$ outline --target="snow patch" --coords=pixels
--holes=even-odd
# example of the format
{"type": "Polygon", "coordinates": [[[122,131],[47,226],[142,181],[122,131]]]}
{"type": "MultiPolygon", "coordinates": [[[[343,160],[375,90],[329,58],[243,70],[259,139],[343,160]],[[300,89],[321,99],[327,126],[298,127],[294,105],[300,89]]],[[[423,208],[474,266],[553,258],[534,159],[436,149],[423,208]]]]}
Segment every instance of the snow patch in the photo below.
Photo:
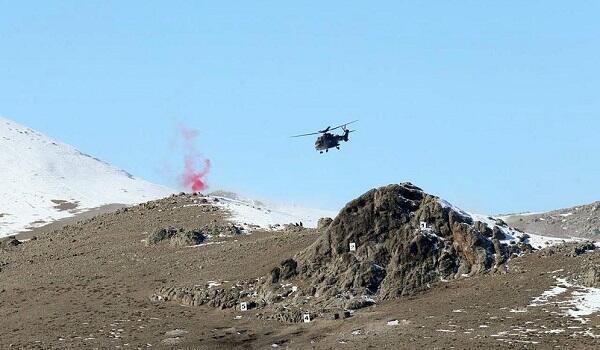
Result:
{"type": "Polygon", "coordinates": [[[587,287],[570,283],[564,278],[559,278],[555,277],[557,284],[534,299],[528,307],[533,307],[552,304],[561,304],[561,309],[563,314],[570,316],[584,323],[590,321],[584,317],[600,312],[600,288],[587,287]],[[557,297],[563,295],[568,296],[560,301],[552,301],[557,297]]]}
{"type": "Polygon", "coordinates": [[[283,229],[283,225],[294,223],[302,223],[304,227],[311,228],[316,228],[320,218],[327,217],[335,217],[337,212],[327,210],[313,209],[295,206],[258,202],[245,199],[235,199],[218,196],[209,196],[218,200],[213,204],[230,212],[232,216],[231,220],[236,223],[251,229],[255,226],[265,229],[283,229]]]}
{"type": "Polygon", "coordinates": [[[209,289],[211,289],[215,287],[221,286],[221,283],[214,281],[208,281],[208,285],[207,285],[209,289]]]}
{"type": "Polygon", "coordinates": [[[549,300],[553,298],[566,292],[567,292],[568,289],[562,287],[556,286],[551,289],[543,292],[542,295],[539,296],[533,299],[531,303],[527,306],[532,306],[534,307],[548,304],[549,300]]]}
{"type": "Polygon", "coordinates": [[[598,288],[583,287],[578,291],[572,293],[573,298],[569,301],[573,304],[574,308],[567,310],[567,314],[575,318],[580,319],[584,316],[588,316],[598,312],[600,312],[600,289],[598,288]]]}

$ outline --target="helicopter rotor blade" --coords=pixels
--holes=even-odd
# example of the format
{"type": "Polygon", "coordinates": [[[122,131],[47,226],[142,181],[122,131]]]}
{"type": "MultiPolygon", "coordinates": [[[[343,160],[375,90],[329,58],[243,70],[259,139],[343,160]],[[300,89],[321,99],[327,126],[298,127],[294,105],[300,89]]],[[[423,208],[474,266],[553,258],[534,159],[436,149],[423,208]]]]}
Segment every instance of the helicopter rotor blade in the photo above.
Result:
{"type": "Polygon", "coordinates": [[[353,121],[346,123],[340,125],[333,128],[330,128],[329,131],[335,130],[341,128],[345,127],[350,124],[357,122],[359,120],[353,120],[353,121]]]}
{"type": "Polygon", "coordinates": [[[323,132],[313,132],[315,133],[311,133],[298,135],[291,136],[291,138],[295,138],[300,137],[308,136],[321,134],[323,132]]]}
{"type": "MultiPolygon", "coordinates": [[[[357,122],[359,120],[355,120],[350,122],[331,128],[333,127],[330,126],[326,128],[326,129],[311,133],[304,134],[291,136],[291,138],[303,137],[306,136],[317,135],[327,133],[334,130],[341,128],[344,130],[347,130],[346,126],[353,123],[357,122]]],[[[352,132],[354,131],[349,131],[352,132]]]]}

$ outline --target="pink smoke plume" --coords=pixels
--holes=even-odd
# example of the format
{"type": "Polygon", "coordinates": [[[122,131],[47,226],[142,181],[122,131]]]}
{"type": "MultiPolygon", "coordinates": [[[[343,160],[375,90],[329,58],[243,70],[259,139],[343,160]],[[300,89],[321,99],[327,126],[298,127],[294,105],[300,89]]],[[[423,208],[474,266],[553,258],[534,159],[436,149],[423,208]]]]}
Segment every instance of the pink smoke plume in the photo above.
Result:
{"type": "Polygon", "coordinates": [[[209,159],[205,159],[197,150],[194,143],[200,132],[196,129],[192,129],[181,126],[180,129],[181,135],[184,141],[185,156],[184,157],[184,168],[180,178],[181,185],[191,189],[194,192],[200,192],[208,188],[205,177],[210,170],[211,162],[209,159]]]}

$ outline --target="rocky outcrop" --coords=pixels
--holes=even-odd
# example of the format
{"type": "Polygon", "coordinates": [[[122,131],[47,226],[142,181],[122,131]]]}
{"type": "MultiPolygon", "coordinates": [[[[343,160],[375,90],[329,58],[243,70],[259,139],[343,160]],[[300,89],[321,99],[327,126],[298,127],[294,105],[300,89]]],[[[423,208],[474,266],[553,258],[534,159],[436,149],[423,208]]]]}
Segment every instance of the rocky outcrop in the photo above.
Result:
{"type": "Polygon", "coordinates": [[[580,243],[573,247],[571,255],[574,256],[578,256],[585,253],[590,251],[594,251],[596,248],[594,242],[588,241],[586,242],[580,243]]]}
{"type": "Polygon", "coordinates": [[[225,236],[233,236],[243,234],[244,232],[243,228],[233,223],[224,223],[216,221],[212,223],[201,227],[201,230],[207,234],[214,237],[225,236]]]}
{"type": "Polygon", "coordinates": [[[240,287],[234,288],[214,288],[210,286],[203,287],[197,286],[195,287],[185,287],[181,288],[173,287],[168,287],[162,288],[155,293],[150,299],[155,302],[173,301],[183,305],[194,306],[207,305],[223,309],[228,308],[233,308],[239,305],[241,299],[247,296],[248,291],[240,287]]]}
{"type": "Polygon", "coordinates": [[[155,245],[167,241],[172,245],[179,246],[190,246],[194,245],[201,244],[206,238],[205,234],[200,230],[196,230],[186,231],[180,227],[179,229],[172,227],[167,228],[163,228],[155,231],[149,234],[145,242],[149,245],[155,245]]]}
{"type": "Polygon", "coordinates": [[[192,231],[179,232],[170,239],[170,244],[177,246],[192,246],[200,244],[206,240],[206,235],[200,230],[190,230],[192,231]]]}
{"type": "Polygon", "coordinates": [[[300,233],[304,232],[308,230],[313,230],[302,226],[304,225],[300,222],[301,223],[292,223],[283,225],[283,229],[284,231],[300,233]]]}
{"type": "Polygon", "coordinates": [[[185,230],[182,228],[169,227],[159,229],[149,234],[146,240],[147,245],[155,245],[164,242],[168,242],[172,245],[179,246],[189,246],[201,244],[206,240],[219,237],[225,237],[239,235],[244,233],[243,228],[233,223],[222,223],[216,221],[193,230],[185,230]]]}
{"type": "Polygon", "coordinates": [[[298,278],[307,278],[314,289],[314,295],[328,297],[344,294],[357,296],[372,295],[385,299],[412,294],[427,288],[431,283],[444,279],[451,279],[487,271],[505,263],[511,253],[517,253],[521,250],[517,247],[510,248],[499,240],[507,238],[499,226],[490,227],[480,222],[474,222],[470,216],[409,183],[405,183],[372,190],[348,204],[333,221],[319,240],[298,257],[298,278]]]}
{"type": "Polygon", "coordinates": [[[328,217],[324,218],[322,218],[318,220],[317,226],[317,230],[322,231],[323,231],[329,228],[329,227],[333,221],[333,219],[328,217]]]}

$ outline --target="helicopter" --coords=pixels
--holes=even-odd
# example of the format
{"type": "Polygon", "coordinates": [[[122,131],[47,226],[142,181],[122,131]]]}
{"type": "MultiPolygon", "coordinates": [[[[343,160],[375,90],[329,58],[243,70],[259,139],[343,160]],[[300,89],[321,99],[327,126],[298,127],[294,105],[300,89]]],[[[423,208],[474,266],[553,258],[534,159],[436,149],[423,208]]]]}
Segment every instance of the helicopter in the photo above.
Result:
{"type": "Polygon", "coordinates": [[[350,130],[346,127],[350,124],[357,122],[359,120],[355,120],[335,127],[328,126],[326,129],[311,133],[292,136],[292,138],[308,136],[322,134],[317,139],[315,143],[315,149],[321,153],[328,152],[329,149],[333,148],[340,149],[340,141],[348,142],[350,133],[357,130],[350,130]],[[343,133],[342,135],[337,135],[329,132],[338,129],[342,129],[343,133]]]}

